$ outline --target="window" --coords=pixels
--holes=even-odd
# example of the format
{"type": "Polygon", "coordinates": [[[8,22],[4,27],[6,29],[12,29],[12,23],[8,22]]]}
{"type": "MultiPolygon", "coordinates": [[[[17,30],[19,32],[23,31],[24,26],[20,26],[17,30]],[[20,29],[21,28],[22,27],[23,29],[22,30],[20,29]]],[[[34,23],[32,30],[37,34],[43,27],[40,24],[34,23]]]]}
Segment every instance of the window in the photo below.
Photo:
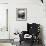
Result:
{"type": "Polygon", "coordinates": [[[0,31],[8,31],[8,4],[0,4],[0,31]]]}

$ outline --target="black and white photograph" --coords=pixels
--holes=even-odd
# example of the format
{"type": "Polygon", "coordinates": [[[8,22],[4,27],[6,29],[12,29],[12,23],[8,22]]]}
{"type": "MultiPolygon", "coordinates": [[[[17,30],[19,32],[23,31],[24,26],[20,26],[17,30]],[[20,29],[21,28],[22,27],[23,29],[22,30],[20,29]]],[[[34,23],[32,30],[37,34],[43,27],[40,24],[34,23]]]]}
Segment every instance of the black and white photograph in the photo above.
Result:
{"type": "Polygon", "coordinates": [[[16,20],[19,21],[26,21],[27,19],[27,8],[16,8],[16,20]]]}
{"type": "Polygon", "coordinates": [[[0,0],[0,46],[46,46],[46,0],[0,0]]]}

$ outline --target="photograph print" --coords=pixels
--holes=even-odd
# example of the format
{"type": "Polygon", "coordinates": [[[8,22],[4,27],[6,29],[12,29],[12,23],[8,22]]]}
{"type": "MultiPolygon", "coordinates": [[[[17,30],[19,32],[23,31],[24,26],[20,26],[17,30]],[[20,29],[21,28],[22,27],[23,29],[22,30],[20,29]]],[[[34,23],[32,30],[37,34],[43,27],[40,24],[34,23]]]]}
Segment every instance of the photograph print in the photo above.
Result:
{"type": "Polygon", "coordinates": [[[26,21],[27,19],[27,8],[16,8],[16,20],[19,21],[26,21]]]}

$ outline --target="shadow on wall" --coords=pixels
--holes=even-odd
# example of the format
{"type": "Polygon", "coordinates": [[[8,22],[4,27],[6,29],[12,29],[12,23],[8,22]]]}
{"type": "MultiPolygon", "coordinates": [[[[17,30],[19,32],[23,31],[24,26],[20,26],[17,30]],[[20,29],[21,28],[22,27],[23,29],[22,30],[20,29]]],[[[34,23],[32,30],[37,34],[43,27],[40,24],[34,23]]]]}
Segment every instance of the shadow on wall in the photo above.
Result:
{"type": "Polygon", "coordinates": [[[45,46],[44,43],[43,31],[43,27],[44,26],[40,25],[40,38],[42,41],[42,46],[45,46]]]}

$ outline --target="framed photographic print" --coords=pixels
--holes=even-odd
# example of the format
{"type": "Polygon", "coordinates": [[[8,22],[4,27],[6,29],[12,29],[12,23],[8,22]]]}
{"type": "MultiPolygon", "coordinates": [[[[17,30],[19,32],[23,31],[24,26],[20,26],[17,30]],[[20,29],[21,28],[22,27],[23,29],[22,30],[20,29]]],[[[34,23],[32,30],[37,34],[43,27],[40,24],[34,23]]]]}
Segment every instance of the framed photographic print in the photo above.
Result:
{"type": "Polygon", "coordinates": [[[16,8],[16,20],[19,21],[26,21],[27,19],[27,8],[16,8]]]}

